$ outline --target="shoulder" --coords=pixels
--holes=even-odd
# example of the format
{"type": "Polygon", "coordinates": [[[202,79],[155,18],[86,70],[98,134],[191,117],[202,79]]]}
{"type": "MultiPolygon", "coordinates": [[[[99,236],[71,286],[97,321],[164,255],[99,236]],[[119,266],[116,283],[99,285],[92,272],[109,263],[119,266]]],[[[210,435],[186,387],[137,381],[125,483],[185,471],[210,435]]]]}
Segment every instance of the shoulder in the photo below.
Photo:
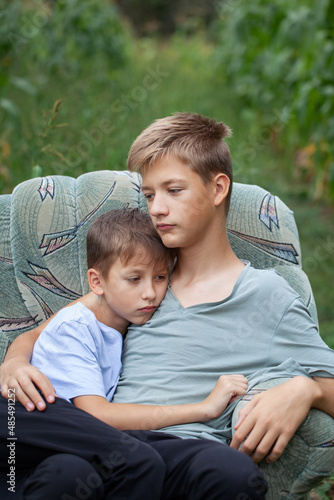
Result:
{"type": "Polygon", "coordinates": [[[250,265],[245,281],[245,285],[251,289],[253,293],[256,292],[261,295],[264,299],[269,300],[274,295],[276,299],[280,296],[286,303],[290,303],[299,298],[300,298],[299,294],[295,291],[282,275],[276,269],[257,269],[251,266],[250,265]]]}
{"type": "Polygon", "coordinates": [[[260,269],[253,267],[251,264],[249,267],[249,279],[264,285],[279,286],[285,287],[292,290],[295,294],[296,293],[283,276],[275,269],[260,269]]]}
{"type": "Polygon", "coordinates": [[[96,321],[96,318],[92,311],[91,311],[85,306],[81,302],[77,302],[77,303],[70,306],[65,307],[59,311],[49,324],[57,322],[55,323],[61,324],[65,322],[74,322],[85,323],[89,320],[89,323],[96,321]]]}
{"type": "Polygon", "coordinates": [[[51,334],[54,338],[55,333],[65,335],[63,334],[71,335],[72,331],[74,336],[77,336],[77,331],[80,330],[80,338],[82,338],[85,332],[92,334],[98,327],[96,318],[92,311],[79,302],[77,303],[66,307],[60,310],[44,329],[42,333],[51,334]]]}

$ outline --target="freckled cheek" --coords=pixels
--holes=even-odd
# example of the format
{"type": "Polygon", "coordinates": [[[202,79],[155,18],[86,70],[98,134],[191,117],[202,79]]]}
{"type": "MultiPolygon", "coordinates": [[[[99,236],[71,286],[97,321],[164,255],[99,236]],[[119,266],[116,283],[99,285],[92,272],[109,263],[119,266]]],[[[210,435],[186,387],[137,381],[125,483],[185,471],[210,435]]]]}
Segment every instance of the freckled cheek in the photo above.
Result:
{"type": "Polygon", "coordinates": [[[185,209],[184,212],[188,214],[188,216],[191,220],[196,219],[199,215],[203,213],[203,211],[206,207],[206,201],[205,199],[204,201],[202,197],[197,199],[193,198],[189,204],[185,205],[185,209]]]}
{"type": "Polygon", "coordinates": [[[197,211],[196,207],[198,203],[194,197],[188,197],[188,198],[181,200],[183,201],[179,200],[177,204],[173,207],[173,211],[176,213],[180,214],[182,216],[191,216],[192,213],[197,211]]]}

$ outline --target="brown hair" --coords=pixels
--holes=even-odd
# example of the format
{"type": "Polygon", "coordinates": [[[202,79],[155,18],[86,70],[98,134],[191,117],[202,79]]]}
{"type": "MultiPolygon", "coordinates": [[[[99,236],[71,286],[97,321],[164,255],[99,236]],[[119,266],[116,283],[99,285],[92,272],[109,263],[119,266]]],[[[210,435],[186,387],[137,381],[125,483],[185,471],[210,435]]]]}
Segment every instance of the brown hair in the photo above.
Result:
{"type": "Polygon", "coordinates": [[[148,214],[139,209],[124,208],[107,212],[98,217],[90,228],[87,234],[87,258],[88,268],[93,268],[99,270],[104,278],[106,278],[113,263],[120,257],[125,265],[138,249],[143,249],[147,255],[151,258],[152,264],[157,263],[166,263],[166,267],[170,267],[175,253],[165,247],[156,231],[148,214]]]}
{"type": "Polygon", "coordinates": [[[133,143],[128,156],[128,170],[138,170],[141,174],[146,166],[153,165],[155,161],[166,155],[171,155],[188,166],[199,175],[204,183],[208,184],[212,179],[214,175],[221,172],[227,175],[230,180],[230,189],[225,201],[226,215],[228,212],[232,188],[233,175],[231,158],[229,149],[223,138],[231,136],[231,129],[223,123],[194,113],[178,113],[155,121],[141,133],[133,143]]]}

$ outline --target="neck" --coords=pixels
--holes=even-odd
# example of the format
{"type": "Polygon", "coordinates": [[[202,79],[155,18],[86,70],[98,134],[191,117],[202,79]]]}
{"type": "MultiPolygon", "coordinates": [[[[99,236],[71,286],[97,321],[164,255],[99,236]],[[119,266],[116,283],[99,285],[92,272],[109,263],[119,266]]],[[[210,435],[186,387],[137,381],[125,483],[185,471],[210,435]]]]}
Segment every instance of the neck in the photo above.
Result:
{"type": "Polygon", "coordinates": [[[96,295],[92,292],[91,292],[80,299],[80,301],[89,309],[93,312],[97,320],[105,325],[114,329],[118,331],[123,335],[125,334],[129,324],[129,322],[123,318],[118,315],[105,304],[103,298],[96,295]]]}
{"type": "Polygon", "coordinates": [[[190,283],[198,281],[203,279],[207,280],[210,276],[214,276],[227,270],[238,269],[242,269],[244,266],[233,251],[228,240],[227,234],[225,229],[222,231],[220,227],[220,231],[210,238],[206,237],[200,242],[187,248],[182,248],[178,250],[178,255],[177,264],[173,276],[174,280],[190,283]]]}

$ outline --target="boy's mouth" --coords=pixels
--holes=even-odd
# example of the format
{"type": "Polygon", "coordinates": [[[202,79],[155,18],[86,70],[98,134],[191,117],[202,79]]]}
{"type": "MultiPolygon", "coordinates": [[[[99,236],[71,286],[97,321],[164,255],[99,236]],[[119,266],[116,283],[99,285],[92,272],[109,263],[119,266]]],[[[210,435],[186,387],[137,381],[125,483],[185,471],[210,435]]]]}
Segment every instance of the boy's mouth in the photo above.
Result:
{"type": "Polygon", "coordinates": [[[157,224],[157,229],[163,231],[171,229],[175,226],[170,224],[165,224],[159,223],[161,224],[157,224]]]}
{"type": "Polygon", "coordinates": [[[145,312],[150,313],[148,312],[153,312],[158,308],[155,306],[148,306],[138,309],[142,312],[145,312]]]}

